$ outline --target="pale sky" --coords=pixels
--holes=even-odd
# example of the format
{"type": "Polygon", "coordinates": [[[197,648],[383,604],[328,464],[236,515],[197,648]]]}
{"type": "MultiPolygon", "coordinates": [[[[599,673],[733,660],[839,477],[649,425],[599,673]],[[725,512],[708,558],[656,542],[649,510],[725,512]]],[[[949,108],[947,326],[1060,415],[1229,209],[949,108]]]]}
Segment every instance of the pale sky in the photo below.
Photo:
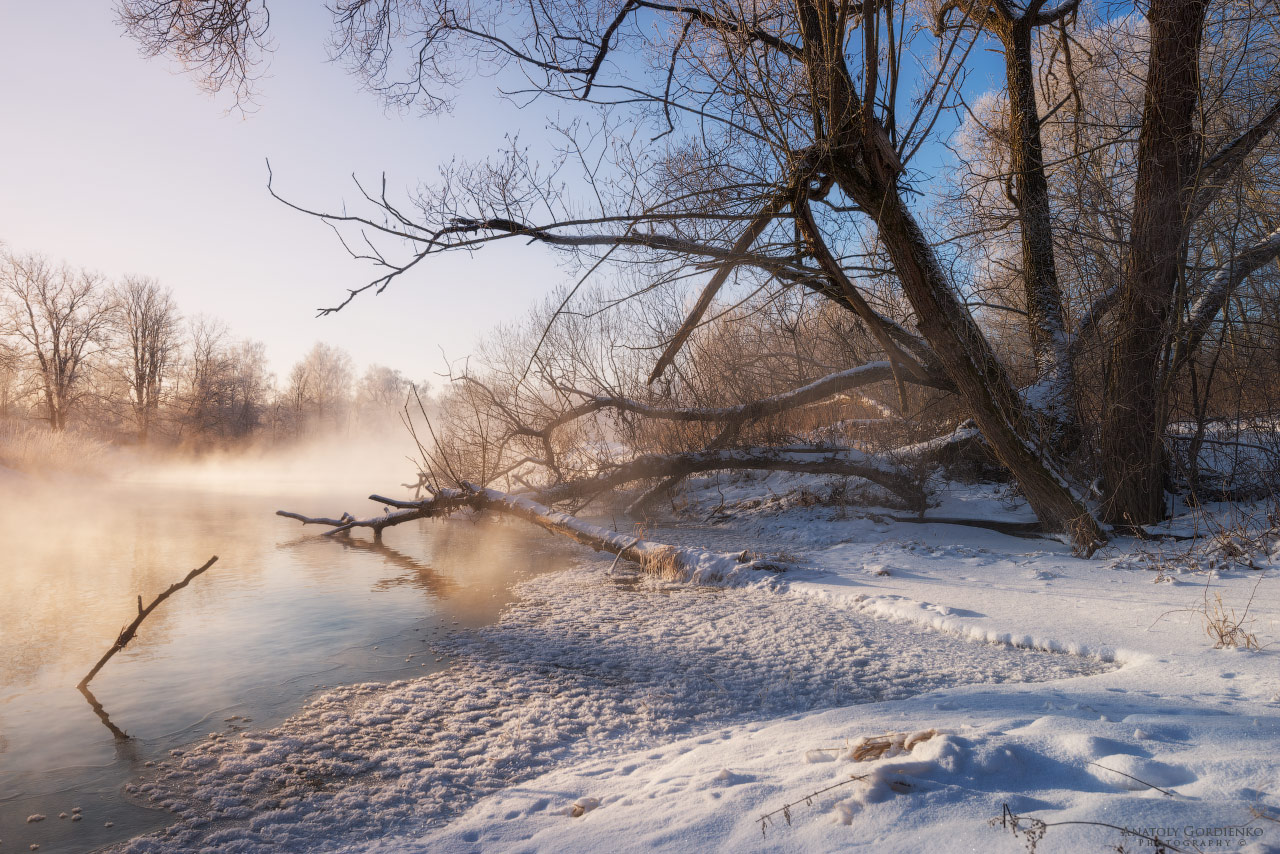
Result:
{"type": "Polygon", "coordinates": [[[494,323],[515,319],[565,276],[547,249],[519,244],[489,247],[475,256],[438,258],[397,281],[383,295],[361,297],[337,315],[316,319],[315,308],[340,302],[347,288],[371,279],[370,268],[350,259],[326,226],[279,204],[266,193],[266,160],[269,156],[281,194],[316,208],[336,209],[357,197],[350,173],[375,181],[385,169],[389,188],[411,188],[456,154],[479,158],[502,147],[503,135],[524,125],[539,132],[545,119],[536,109],[523,116],[493,93],[493,81],[480,81],[450,116],[389,115],[341,66],[327,61],[328,14],[318,0],[271,5],[276,49],[254,114],[228,113],[229,98],[207,95],[165,59],[145,60],[114,23],[111,0],[0,0],[0,238],[10,250],[38,252],[114,276],[132,272],[153,276],[172,289],[185,314],[206,313],[226,320],[236,335],[265,341],[274,371],[281,374],[318,339],[346,348],[360,366],[375,362],[397,367],[413,378],[430,378],[443,364],[440,347],[452,358],[464,356],[494,323]]]}

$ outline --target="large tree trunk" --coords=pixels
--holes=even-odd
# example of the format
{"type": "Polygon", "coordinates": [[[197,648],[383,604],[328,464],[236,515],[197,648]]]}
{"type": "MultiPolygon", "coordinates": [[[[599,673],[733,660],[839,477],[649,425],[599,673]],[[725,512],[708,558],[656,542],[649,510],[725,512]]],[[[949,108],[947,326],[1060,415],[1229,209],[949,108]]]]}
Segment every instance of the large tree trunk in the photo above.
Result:
{"type": "MultiPolygon", "coordinates": [[[[1074,495],[1064,476],[1055,468],[1049,447],[1041,443],[1023,400],[968,310],[959,301],[933,247],[901,198],[898,181],[902,166],[890,138],[873,111],[878,70],[875,25],[864,23],[866,43],[863,94],[859,94],[844,59],[840,17],[833,4],[809,2],[799,6],[804,57],[815,104],[830,132],[824,164],[842,190],[873,220],[916,317],[916,325],[937,356],[998,459],[1018,481],[1030,505],[1048,530],[1070,534],[1075,550],[1090,555],[1106,538],[1088,508],[1074,495]]],[[[864,18],[873,19],[875,3],[864,4],[864,18]]]]}
{"type": "Polygon", "coordinates": [[[996,28],[1004,46],[1008,89],[1011,172],[1015,188],[1013,201],[1019,212],[1022,270],[1036,377],[1034,404],[1049,420],[1052,438],[1075,440],[1075,383],[1065,328],[1061,290],[1056,270],[1049,190],[1044,167],[1039,113],[1035,95],[1032,50],[1032,23],[1025,17],[1002,23],[996,28]]]}
{"type": "Polygon", "coordinates": [[[1131,237],[1115,320],[1117,333],[1111,350],[1110,377],[1103,406],[1100,445],[1105,493],[1104,520],[1116,524],[1137,525],[1154,523],[1163,518],[1166,468],[1162,437],[1168,411],[1160,376],[1167,339],[1167,322],[1181,270],[1191,190],[1200,155],[1197,115],[1199,87],[1198,56],[1207,4],[1206,0],[1153,0],[1148,13],[1151,45],[1142,125],[1140,132],[1131,237]]]}
{"type": "Polygon", "coordinates": [[[48,415],[48,421],[52,432],[62,431],[65,427],[65,405],[61,396],[52,387],[52,380],[46,379],[47,386],[45,392],[48,415]]]}
{"type": "Polygon", "coordinates": [[[917,327],[934,350],[997,458],[1017,480],[1034,511],[1047,529],[1071,534],[1074,547],[1081,553],[1090,553],[1106,539],[1087,507],[1076,497],[1038,440],[1022,399],[968,311],[958,301],[930,243],[892,185],[883,189],[870,187],[865,175],[853,173],[842,176],[848,193],[873,216],[905,292],[915,312],[917,327]]]}

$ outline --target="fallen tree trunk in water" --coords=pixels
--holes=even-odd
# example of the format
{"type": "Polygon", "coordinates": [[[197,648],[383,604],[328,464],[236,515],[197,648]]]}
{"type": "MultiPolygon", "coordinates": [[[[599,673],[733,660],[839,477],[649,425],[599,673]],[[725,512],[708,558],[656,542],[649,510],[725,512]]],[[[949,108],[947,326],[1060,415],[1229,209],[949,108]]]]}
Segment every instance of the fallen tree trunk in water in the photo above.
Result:
{"type": "Polygon", "coordinates": [[[337,517],[311,516],[278,509],[277,515],[307,524],[328,526],[325,536],[344,535],[357,528],[370,529],[378,541],[386,528],[423,518],[441,517],[460,509],[489,510],[515,516],[599,551],[605,551],[638,564],[644,571],[666,579],[709,582],[723,581],[745,570],[782,570],[778,563],[752,557],[747,553],[711,553],[648,541],[594,525],[548,505],[592,498],[606,491],[639,480],[679,477],[694,473],[721,470],[769,470],[857,476],[880,485],[904,500],[911,509],[924,511],[925,492],[917,470],[931,462],[982,447],[982,436],[974,426],[967,424],[944,436],[878,456],[851,449],[809,445],[740,449],[710,449],[696,452],[642,456],[596,475],[515,494],[464,482],[462,488],[440,488],[425,499],[404,500],[373,494],[368,499],[387,505],[384,514],[360,519],[346,512],[337,517]]]}
{"type": "Polygon", "coordinates": [[[310,524],[331,526],[326,535],[345,533],[357,528],[369,528],[378,537],[385,528],[418,519],[442,516],[461,508],[493,511],[515,516],[598,551],[605,551],[638,564],[644,572],[664,579],[703,583],[718,583],[732,580],[754,570],[782,571],[785,567],[778,563],[753,557],[748,553],[712,553],[649,541],[587,523],[570,514],[554,510],[529,498],[465,483],[463,489],[441,489],[430,498],[418,501],[399,501],[374,494],[369,499],[397,508],[376,517],[360,519],[344,513],[340,518],[316,517],[280,510],[276,514],[310,524]]]}

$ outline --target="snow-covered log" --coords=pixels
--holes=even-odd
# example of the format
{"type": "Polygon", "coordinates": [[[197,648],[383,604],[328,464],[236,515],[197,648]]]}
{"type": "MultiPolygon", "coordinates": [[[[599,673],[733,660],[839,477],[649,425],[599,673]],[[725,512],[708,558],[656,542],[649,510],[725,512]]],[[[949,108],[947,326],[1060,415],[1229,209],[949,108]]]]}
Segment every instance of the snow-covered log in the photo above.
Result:
{"type": "Polygon", "coordinates": [[[714,553],[662,544],[590,524],[568,513],[557,511],[526,496],[515,495],[466,483],[462,489],[442,489],[431,497],[420,501],[398,501],[375,495],[370,499],[397,507],[379,516],[359,519],[344,513],[341,518],[311,517],[287,511],[277,511],[277,515],[295,519],[304,523],[331,526],[328,535],[347,532],[355,528],[370,528],[377,536],[386,528],[416,519],[442,516],[461,508],[493,511],[515,516],[598,551],[605,551],[637,564],[645,572],[665,579],[702,583],[722,583],[744,577],[753,570],[779,571],[785,567],[764,559],[754,559],[747,553],[714,553]]]}
{"type": "Polygon", "coordinates": [[[925,441],[895,448],[882,454],[885,458],[901,465],[918,470],[934,465],[941,466],[950,477],[962,480],[977,480],[1002,481],[1009,477],[1008,471],[1001,467],[973,421],[966,421],[950,433],[925,441]]]}

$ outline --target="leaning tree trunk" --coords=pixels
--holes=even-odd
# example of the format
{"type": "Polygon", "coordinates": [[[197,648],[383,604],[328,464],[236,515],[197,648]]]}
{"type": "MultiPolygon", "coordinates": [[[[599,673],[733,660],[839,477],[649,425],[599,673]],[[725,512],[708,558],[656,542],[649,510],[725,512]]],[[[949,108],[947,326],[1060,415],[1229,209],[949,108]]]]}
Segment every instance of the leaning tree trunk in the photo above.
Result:
{"type": "MultiPolygon", "coordinates": [[[[1048,529],[1070,534],[1076,551],[1090,555],[1106,538],[1088,508],[1075,495],[1051,458],[1051,449],[1040,442],[1024,402],[972,316],[959,301],[933,247],[901,198],[898,181],[902,166],[887,132],[874,113],[878,67],[877,23],[863,24],[866,41],[863,92],[861,97],[844,60],[842,27],[835,5],[811,1],[799,5],[804,61],[809,74],[813,101],[823,120],[816,124],[829,129],[822,163],[842,189],[874,223],[916,317],[917,328],[932,348],[997,457],[1018,481],[1030,505],[1048,529]]],[[[868,1],[863,8],[864,19],[873,20],[877,5],[868,1]]]]}
{"type": "Polygon", "coordinates": [[[915,311],[917,327],[932,347],[997,458],[1014,475],[1038,518],[1048,529],[1069,533],[1077,552],[1090,553],[1106,539],[1087,507],[1076,497],[1038,440],[1019,393],[967,310],[959,303],[929,241],[893,187],[871,188],[865,176],[854,173],[843,176],[847,191],[876,220],[879,236],[890,255],[904,291],[915,311]]]}
{"type": "Polygon", "coordinates": [[[1131,236],[1115,319],[1116,335],[1110,354],[1110,378],[1104,398],[1100,439],[1105,497],[1103,519],[1114,524],[1137,525],[1154,523],[1163,518],[1166,467],[1162,438],[1167,416],[1167,402],[1162,392],[1161,371],[1167,339],[1167,326],[1182,262],[1192,184],[1199,161],[1199,135],[1196,127],[1199,89],[1198,55],[1207,4],[1206,0],[1152,0],[1148,14],[1151,46],[1138,153],[1131,236]]]}

